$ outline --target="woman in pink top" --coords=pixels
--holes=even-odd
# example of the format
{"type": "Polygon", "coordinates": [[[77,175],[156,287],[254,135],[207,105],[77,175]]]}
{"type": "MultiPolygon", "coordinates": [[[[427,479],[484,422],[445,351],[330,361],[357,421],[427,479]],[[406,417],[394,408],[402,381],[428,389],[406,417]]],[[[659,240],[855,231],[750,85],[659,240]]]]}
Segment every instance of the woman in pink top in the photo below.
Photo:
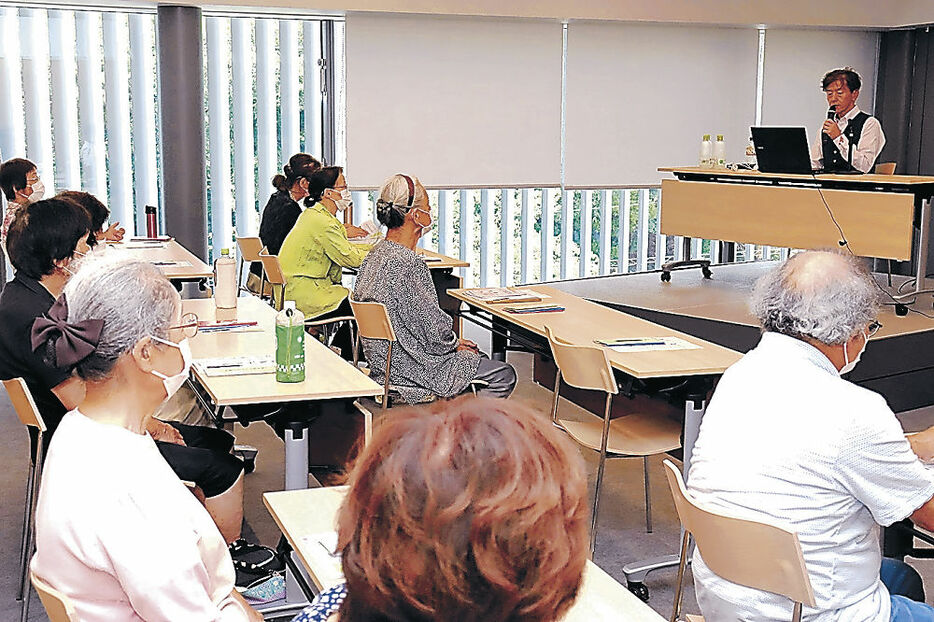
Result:
{"type": "Polygon", "coordinates": [[[179,388],[188,376],[191,359],[187,338],[196,332],[196,321],[182,319],[179,295],[155,266],[111,255],[86,259],[46,317],[40,317],[32,327],[32,347],[45,349],[47,359],[57,367],[72,368],[86,384],[86,396],[77,409],[66,414],[49,446],[36,511],[37,552],[31,565],[37,575],[70,598],[82,622],[161,621],[257,621],[262,619],[234,590],[234,570],[227,546],[210,515],[168,466],[145,427],[153,411],[179,388]]]}

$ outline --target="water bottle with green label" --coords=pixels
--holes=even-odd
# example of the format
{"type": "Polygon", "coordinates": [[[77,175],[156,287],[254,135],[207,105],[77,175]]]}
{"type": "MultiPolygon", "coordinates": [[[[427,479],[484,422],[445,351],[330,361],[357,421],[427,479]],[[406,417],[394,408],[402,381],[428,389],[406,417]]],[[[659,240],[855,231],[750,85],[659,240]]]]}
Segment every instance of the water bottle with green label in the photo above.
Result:
{"type": "Polygon", "coordinates": [[[276,378],[278,382],[294,383],[304,381],[305,375],[304,336],[304,317],[301,311],[297,310],[294,301],[285,301],[283,309],[276,316],[276,378]]]}

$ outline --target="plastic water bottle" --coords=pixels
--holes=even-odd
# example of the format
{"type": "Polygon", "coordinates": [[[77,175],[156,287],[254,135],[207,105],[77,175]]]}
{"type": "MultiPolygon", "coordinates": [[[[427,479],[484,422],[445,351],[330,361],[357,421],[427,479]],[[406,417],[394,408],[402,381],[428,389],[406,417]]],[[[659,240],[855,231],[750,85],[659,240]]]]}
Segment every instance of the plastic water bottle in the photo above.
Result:
{"type": "Polygon", "coordinates": [[[726,169],[726,149],[723,135],[717,135],[714,145],[714,168],[721,169],[726,169]]]}
{"type": "Polygon", "coordinates": [[[756,166],[757,162],[757,158],[754,143],[752,137],[750,137],[745,152],[745,162],[752,167],[756,166]]]}
{"type": "Polygon", "coordinates": [[[214,295],[216,307],[225,309],[236,308],[237,304],[238,290],[236,262],[230,254],[229,249],[225,248],[221,250],[221,256],[215,260],[214,267],[214,295]]]}
{"type": "Polygon", "coordinates": [[[277,382],[290,383],[301,382],[305,380],[304,325],[304,316],[296,307],[294,301],[285,301],[283,309],[276,316],[276,378],[277,382]]]}
{"type": "Polygon", "coordinates": [[[712,152],[712,144],[709,134],[704,134],[701,144],[699,162],[699,166],[702,168],[711,168],[713,155],[712,152]]]}

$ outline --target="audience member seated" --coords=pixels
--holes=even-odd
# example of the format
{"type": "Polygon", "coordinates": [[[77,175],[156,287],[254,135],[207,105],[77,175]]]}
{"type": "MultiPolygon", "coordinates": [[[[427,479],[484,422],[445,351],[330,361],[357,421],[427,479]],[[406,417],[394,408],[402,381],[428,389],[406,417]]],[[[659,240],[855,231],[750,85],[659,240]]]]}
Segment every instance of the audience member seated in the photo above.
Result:
{"type": "Polygon", "coordinates": [[[586,479],[582,458],[569,441],[544,417],[517,402],[465,396],[458,399],[393,414],[378,429],[351,474],[348,495],[338,514],[338,545],[346,583],[325,591],[294,622],[320,622],[337,619],[341,622],[405,621],[512,622],[553,622],[561,619],[578,594],[587,555],[587,502],[586,479]]]}
{"type": "MultiPolygon", "coordinates": [[[[335,215],[351,206],[350,194],[341,167],[332,166],[319,168],[306,177],[308,183],[305,203],[309,208],[303,211],[281,245],[279,257],[286,280],[284,300],[294,300],[307,319],[326,319],[330,317],[349,316],[353,313],[347,300],[348,290],[341,285],[343,268],[358,268],[369,248],[349,243],[347,230],[335,215]]],[[[343,357],[352,358],[352,341],[350,327],[344,324],[336,334],[334,344],[340,347],[343,357]]],[[[366,233],[361,229],[353,232],[355,237],[362,237],[366,233]]]]}
{"type": "MultiPolygon", "coordinates": [[[[457,338],[453,331],[453,318],[441,309],[430,272],[425,262],[414,250],[418,240],[432,225],[431,208],[426,191],[418,179],[399,174],[389,178],[382,186],[377,204],[377,219],[388,228],[385,239],[376,245],[367,256],[359,272],[354,292],[354,300],[363,302],[374,301],[385,305],[397,339],[391,362],[390,381],[408,403],[417,403],[433,395],[445,398],[463,393],[474,379],[488,383],[478,389],[480,393],[495,397],[509,397],[516,383],[516,373],[508,363],[491,360],[481,353],[474,342],[457,338]]],[[[363,347],[375,381],[383,383],[388,344],[384,341],[363,339],[363,347]]]]}
{"type": "Polygon", "coordinates": [[[51,443],[43,474],[36,513],[37,551],[33,566],[37,574],[72,600],[79,619],[89,622],[123,620],[261,620],[234,589],[234,567],[226,544],[211,517],[168,465],[148,431],[152,412],[187,379],[190,357],[178,294],[155,266],[112,256],[88,260],[69,282],[47,318],[38,320],[32,333],[40,349],[50,352],[59,368],[73,368],[87,390],[79,408],[65,414],[51,443]]]}
{"type": "MultiPolygon", "coordinates": [[[[277,174],[272,180],[272,185],[277,190],[270,196],[262,213],[259,231],[259,237],[270,255],[278,255],[285,238],[291,230],[302,211],[299,202],[308,197],[308,176],[322,166],[320,162],[309,154],[297,153],[290,158],[289,163],[283,167],[283,174],[277,174]]],[[[261,263],[253,261],[246,286],[252,291],[259,292],[262,273],[261,263]]]]}
{"type": "Polygon", "coordinates": [[[0,230],[0,244],[6,249],[6,240],[9,227],[17,213],[28,204],[37,202],[44,197],[45,188],[38,175],[36,165],[28,160],[20,158],[13,158],[0,164],[0,188],[7,200],[7,204],[0,230]]]}
{"type": "Polygon", "coordinates": [[[90,215],[92,232],[89,236],[88,245],[93,248],[101,242],[119,242],[124,238],[125,229],[121,227],[119,222],[114,223],[105,229],[104,227],[110,215],[110,210],[96,197],[89,193],[81,191],[65,191],[60,193],[55,197],[73,201],[82,206],[90,215]]]}
{"type": "MultiPolygon", "coordinates": [[[[0,379],[23,377],[49,430],[44,438],[49,442],[65,412],[76,408],[85,397],[85,383],[68,369],[60,369],[44,360],[44,352],[31,340],[31,329],[36,319],[54,309],[53,304],[77,267],[77,257],[88,252],[87,239],[92,226],[86,209],[71,201],[53,198],[30,205],[21,211],[10,227],[8,245],[16,276],[0,292],[0,379]]],[[[242,461],[230,454],[234,438],[222,430],[147,419],[148,431],[158,442],[158,448],[181,479],[196,483],[205,496],[205,504],[228,542],[238,541],[242,520],[242,461]]],[[[101,304],[130,304],[128,297],[137,287],[130,282],[124,289],[100,290],[96,293],[101,304]]]]}
{"type": "MultiPolygon", "coordinates": [[[[729,514],[783,526],[797,533],[817,603],[816,610],[805,609],[804,620],[893,621],[934,619],[934,607],[893,594],[906,593],[908,584],[883,583],[898,574],[920,584],[920,577],[902,562],[882,559],[878,525],[889,525],[908,517],[927,529],[934,528],[934,474],[919,461],[934,456],[929,449],[933,429],[921,434],[916,449],[905,438],[898,421],[881,396],[840,377],[854,368],[876,329],[879,291],[857,258],[832,252],[815,251],[799,253],[758,281],[751,303],[764,332],[758,345],[723,374],[704,417],[690,467],[687,487],[701,505],[729,514]]],[[[695,550],[693,568],[698,603],[706,620],[755,622],[790,620],[792,604],[787,598],[733,584],[713,574],[695,550]]]]}

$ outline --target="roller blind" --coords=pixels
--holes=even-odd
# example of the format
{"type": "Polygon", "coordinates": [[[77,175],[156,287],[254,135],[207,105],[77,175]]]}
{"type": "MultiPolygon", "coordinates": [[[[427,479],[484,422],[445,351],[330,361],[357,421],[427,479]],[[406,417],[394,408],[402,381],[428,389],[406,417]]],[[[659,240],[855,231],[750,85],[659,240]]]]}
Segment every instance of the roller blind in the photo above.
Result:
{"type": "Polygon", "coordinates": [[[351,14],[346,17],[347,177],[351,187],[376,187],[392,173],[407,172],[419,176],[426,185],[454,187],[543,186],[560,184],[560,132],[562,25],[556,21],[496,19],[376,14],[351,14]]]}
{"type": "Polygon", "coordinates": [[[566,112],[566,185],[573,187],[600,187],[659,183],[658,167],[697,164],[702,134],[725,134],[728,161],[741,159],[755,117],[758,34],[755,28],[742,29],[632,24],[605,24],[572,22],[568,27],[566,112]]]}
{"type": "Polygon", "coordinates": [[[827,107],[826,98],[820,88],[820,80],[829,69],[851,65],[861,75],[863,83],[857,103],[862,110],[872,114],[874,107],[874,96],[878,58],[879,34],[875,32],[859,31],[797,30],[769,29],[766,34],[763,87],[763,125],[807,126],[809,141],[813,141],[826,115],[827,107]]]}

